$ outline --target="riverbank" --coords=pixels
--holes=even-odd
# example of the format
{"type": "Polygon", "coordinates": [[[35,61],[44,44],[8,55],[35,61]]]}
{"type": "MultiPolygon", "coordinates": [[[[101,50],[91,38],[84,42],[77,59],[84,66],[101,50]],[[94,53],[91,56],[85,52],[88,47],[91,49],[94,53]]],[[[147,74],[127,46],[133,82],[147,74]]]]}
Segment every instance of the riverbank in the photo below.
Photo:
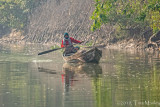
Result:
{"type": "Polygon", "coordinates": [[[107,46],[104,48],[121,51],[125,53],[126,52],[132,54],[136,54],[144,56],[149,55],[151,56],[149,57],[158,57],[160,54],[160,48],[156,48],[152,46],[148,47],[148,44],[142,41],[137,41],[132,39],[127,41],[126,40],[120,41],[116,43],[112,44],[105,45],[107,46]]]}
{"type": "Polygon", "coordinates": [[[22,33],[23,32],[17,31],[13,29],[10,33],[2,36],[2,38],[0,38],[0,43],[3,44],[24,44],[25,42],[23,39],[24,37],[22,33]]]}
{"type": "MultiPolygon", "coordinates": [[[[153,46],[148,47],[148,44],[143,41],[139,41],[131,39],[129,40],[125,40],[119,41],[115,43],[105,43],[105,40],[104,43],[98,43],[94,45],[97,46],[101,48],[106,48],[115,49],[119,49],[134,50],[147,50],[154,51],[152,50],[159,51],[160,49],[160,48],[156,48],[152,47],[153,46]]],[[[35,43],[27,42],[24,40],[23,41],[24,36],[19,36],[15,38],[14,36],[12,37],[5,37],[0,39],[0,44],[23,44],[23,45],[26,44],[33,44],[35,43]]],[[[52,45],[57,45],[60,43],[56,43],[51,42],[43,44],[44,45],[49,45],[54,46],[52,45]]],[[[37,44],[36,42],[35,44],[37,44]]],[[[39,44],[41,44],[40,42],[39,44]]],[[[92,45],[91,46],[92,48],[92,45]]]]}
{"type": "MultiPolygon", "coordinates": [[[[93,43],[89,45],[90,46],[92,47],[93,45],[98,47],[101,48],[106,48],[113,49],[124,50],[141,51],[145,51],[149,52],[160,51],[160,48],[156,47],[152,44],[149,44],[144,41],[142,41],[134,39],[130,38],[132,39],[126,39],[119,41],[118,41],[115,43],[109,42],[111,43],[109,43],[104,40],[103,39],[99,40],[100,42],[97,41],[95,44],[93,43]]],[[[29,44],[33,44],[35,43],[27,42],[26,42],[24,38],[26,37],[24,36],[23,36],[21,32],[18,32],[14,30],[13,29],[12,33],[9,34],[4,36],[0,39],[0,44],[12,45],[12,44],[16,45],[14,44],[21,45],[29,44]]],[[[60,46],[60,43],[46,42],[48,43],[42,44],[45,45],[50,46],[57,45],[55,46],[60,46]]],[[[89,44],[85,43],[81,45],[87,45],[88,47],[88,45],[89,44]]],[[[37,44],[41,44],[43,43],[39,43],[37,44]]]]}

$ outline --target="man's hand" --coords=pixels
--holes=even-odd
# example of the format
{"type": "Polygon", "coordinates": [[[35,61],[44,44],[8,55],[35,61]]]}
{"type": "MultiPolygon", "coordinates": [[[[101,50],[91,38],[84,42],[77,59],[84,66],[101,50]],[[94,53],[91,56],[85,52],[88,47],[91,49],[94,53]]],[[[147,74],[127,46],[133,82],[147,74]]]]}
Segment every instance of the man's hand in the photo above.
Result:
{"type": "Polygon", "coordinates": [[[85,41],[81,41],[79,44],[83,43],[85,41]]]}

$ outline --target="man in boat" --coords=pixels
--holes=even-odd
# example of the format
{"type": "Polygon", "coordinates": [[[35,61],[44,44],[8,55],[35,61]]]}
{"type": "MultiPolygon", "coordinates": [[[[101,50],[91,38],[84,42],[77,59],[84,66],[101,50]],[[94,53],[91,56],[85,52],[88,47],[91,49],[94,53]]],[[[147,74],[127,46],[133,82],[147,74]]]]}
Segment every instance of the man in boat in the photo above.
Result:
{"type": "Polygon", "coordinates": [[[64,39],[63,39],[61,44],[61,48],[65,48],[65,50],[63,54],[64,55],[66,55],[71,53],[75,53],[81,48],[77,46],[75,48],[72,43],[77,43],[81,44],[83,42],[81,41],[77,40],[71,37],[70,38],[68,33],[64,33],[64,39]]]}

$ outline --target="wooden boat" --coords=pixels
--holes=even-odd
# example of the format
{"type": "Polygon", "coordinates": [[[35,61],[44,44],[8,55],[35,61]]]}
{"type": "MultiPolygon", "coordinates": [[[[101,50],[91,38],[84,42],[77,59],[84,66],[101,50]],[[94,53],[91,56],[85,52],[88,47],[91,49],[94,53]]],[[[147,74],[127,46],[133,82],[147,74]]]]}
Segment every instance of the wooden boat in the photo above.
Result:
{"type": "Polygon", "coordinates": [[[75,63],[79,62],[94,63],[99,63],[99,61],[102,56],[102,51],[95,47],[89,50],[81,50],[80,52],[80,50],[76,53],[64,56],[63,55],[63,59],[65,60],[65,62],[75,63]]]}

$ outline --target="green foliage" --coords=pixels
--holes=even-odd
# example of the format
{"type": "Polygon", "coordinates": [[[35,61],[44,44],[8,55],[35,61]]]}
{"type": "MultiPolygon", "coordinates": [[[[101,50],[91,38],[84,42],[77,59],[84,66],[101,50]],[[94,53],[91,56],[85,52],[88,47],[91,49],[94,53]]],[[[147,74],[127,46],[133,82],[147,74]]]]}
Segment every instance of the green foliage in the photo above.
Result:
{"type": "Polygon", "coordinates": [[[93,25],[91,27],[91,31],[95,31],[95,30],[100,28],[103,23],[108,23],[110,18],[109,14],[105,14],[111,10],[110,8],[112,8],[112,6],[113,6],[111,1],[113,0],[109,0],[107,1],[102,3],[102,2],[99,1],[101,0],[97,0],[95,6],[95,11],[94,11],[92,16],[90,17],[93,21],[94,19],[93,25]]]}
{"type": "Polygon", "coordinates": [[[18,29],[22,29],[26,26],[28,19],[28,15],[31,11],[36,3],[36,0],[0,0],[0,25],[5,26],[12,28],[18,29]]]}
{"type": "Polygon", "coordinates": [[[148,21],[150,25],[150,26],[153,30],[154,34],[155,33],[160,30],[160,20],[159,22],[160,18],[160,0],[148,0],[148,5],[145,7],[149,10],[147,11],[148,13],[148,21]]]}
{"type": "Polygon", "coordinates": [[[147,26],[152,28],[155,32],[158,30],[160,30],[160,0],[121,0],[96,0],[95,3],[95,10],[90,18],[93,20],[93,23],[91,27],[91,31],[95,31],[96,29],[100,29],[102,24],[104,24],[119,25],[121,28],[126,29],[131,29],[137,27],[137,26],[141,28],[142,29],[147,26]]]}
{"type": "Polygon", "coordinates": [[[144,21],[146,17],[146,13],[145,12],[141,12],[139,16],[137,18],[138,21],[144,21]]]}
{"type": "Polygon", "coordinates": [[[56,45],[52,46],[51,49],[61,48],[59,47],[61,46],[56,45]]]}
{"type": "Polygon", "coordinates": [[[93,41],[88,41],[90,42],[86,43],[86,46],[92,46],[93,45],[93,41]]]}

